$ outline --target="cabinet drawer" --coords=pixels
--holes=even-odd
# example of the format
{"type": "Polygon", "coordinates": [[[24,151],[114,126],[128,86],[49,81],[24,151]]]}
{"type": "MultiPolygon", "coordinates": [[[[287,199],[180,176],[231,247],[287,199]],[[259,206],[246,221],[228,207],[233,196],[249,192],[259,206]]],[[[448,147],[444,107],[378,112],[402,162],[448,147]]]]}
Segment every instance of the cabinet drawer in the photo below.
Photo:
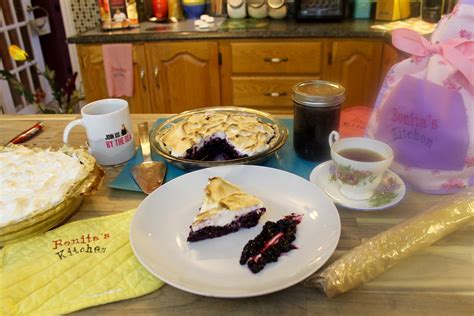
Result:
{"type": "Polygon", "coordinates": [[[232,85],[233,105],[240,106],[291,106],[292,104],[291,96],[292,92],[292,87],[298,82],[319,78],[312,76],[314,77],[232,77],[232,85]]]}
{"type": "Polygon", "coordinates": [[[255,42],[250,42],[240,43],[231,43],[231,53],[232,73],[280,73],[288,74],[292,73],[297,74],[319,74],[320,70],[321,59],[322,43],[318,42],[273,42],[269,43],[255,42]]]}

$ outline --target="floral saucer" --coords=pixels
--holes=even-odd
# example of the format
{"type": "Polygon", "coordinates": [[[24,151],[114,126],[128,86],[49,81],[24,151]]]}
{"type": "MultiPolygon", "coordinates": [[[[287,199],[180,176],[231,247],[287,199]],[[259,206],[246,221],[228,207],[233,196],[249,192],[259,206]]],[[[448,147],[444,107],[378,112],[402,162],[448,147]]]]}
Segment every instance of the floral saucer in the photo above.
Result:
{"type": "Polygon", "coordinates": [[[384,173],[382,181],[378,187],[374,190],[372,195],[369,199],[361,200],[356,200],[350,199],[344,196],[339,192],[339,188],[335,178],[335,167],[333,161],[327,161],[314,168],[310,175],[310,182],[311,182],[317,185],[336,203],[347,208],[358,210],[381,210],[396,205],[404,196],[406,192],[406,188],[404,183],[401,178],[392,171],[388,170],[384,173]]]}

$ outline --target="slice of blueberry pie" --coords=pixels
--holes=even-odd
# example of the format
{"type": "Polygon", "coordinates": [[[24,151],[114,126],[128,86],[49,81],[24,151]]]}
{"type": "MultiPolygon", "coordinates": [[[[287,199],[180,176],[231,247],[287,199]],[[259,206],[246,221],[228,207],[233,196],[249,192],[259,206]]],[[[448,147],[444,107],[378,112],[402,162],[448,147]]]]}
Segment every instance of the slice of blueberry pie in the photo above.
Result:
{"type": "Polygon", "coordinates": [[[237,231],[241,228],[250,228],[256,226],[262,214],[266,211],[261,200],[252,195],[242,192],[240,188],[220,177],[214,177],[209,179],[208,183],[205,189],[205,195],[204,200],[199,211],[190,227],[190,232],[187,240],[191,242],[218,237],[237,231]]]}

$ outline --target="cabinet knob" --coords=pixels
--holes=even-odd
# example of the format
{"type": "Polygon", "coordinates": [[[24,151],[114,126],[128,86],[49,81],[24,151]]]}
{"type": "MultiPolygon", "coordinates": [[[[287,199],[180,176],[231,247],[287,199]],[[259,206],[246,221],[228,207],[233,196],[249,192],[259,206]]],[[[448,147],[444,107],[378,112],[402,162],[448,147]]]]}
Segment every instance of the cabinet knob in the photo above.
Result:
{"type": "Polygon", "coordinates": [[[265,96],[274,97],[286,96],[288,94],[285,92],[265,92],[264,94],[265,96]]]}
{"type": "Polygon", "coordinates": [[[145,71],[146,70],[142,69],[140,70],[140,74],[139,74],[143,89],[146,90],[146,86],[144,78],[145,78],[145,71]]]}
{"type": "Polygon", "coordinates": [[[156,66],[154,69],[154,73],[155,83],[157,88],[160,88],[159,77],[159,68],[156,66]]]}
{"type": "Polygon", "coordinates": [[[274,58],[266,57],[264,59],[265,62],[273,63],[277,63],[286,62],[288,61],[288,58],[286,57],[281,58],[277,58],[273,57],[274,58]]]}

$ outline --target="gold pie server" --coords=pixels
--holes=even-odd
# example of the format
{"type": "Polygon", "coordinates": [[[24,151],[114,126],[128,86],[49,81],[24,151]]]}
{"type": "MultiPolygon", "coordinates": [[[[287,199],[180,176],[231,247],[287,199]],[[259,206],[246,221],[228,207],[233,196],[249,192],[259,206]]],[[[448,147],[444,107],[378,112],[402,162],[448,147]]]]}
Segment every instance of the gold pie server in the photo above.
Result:
{"type": "Polygon", "coordinates": [[[144,193],[149,194],[163,184],[167,169],[166,163],[162,162],[153,161],[151,157],[149,136],[148,129],[148,125],[147,121],[142,123],[138,124],[139,134],[143,158],[143,163],[136,165],[132,168],[131,173],[134,179],[144,193]]]}

